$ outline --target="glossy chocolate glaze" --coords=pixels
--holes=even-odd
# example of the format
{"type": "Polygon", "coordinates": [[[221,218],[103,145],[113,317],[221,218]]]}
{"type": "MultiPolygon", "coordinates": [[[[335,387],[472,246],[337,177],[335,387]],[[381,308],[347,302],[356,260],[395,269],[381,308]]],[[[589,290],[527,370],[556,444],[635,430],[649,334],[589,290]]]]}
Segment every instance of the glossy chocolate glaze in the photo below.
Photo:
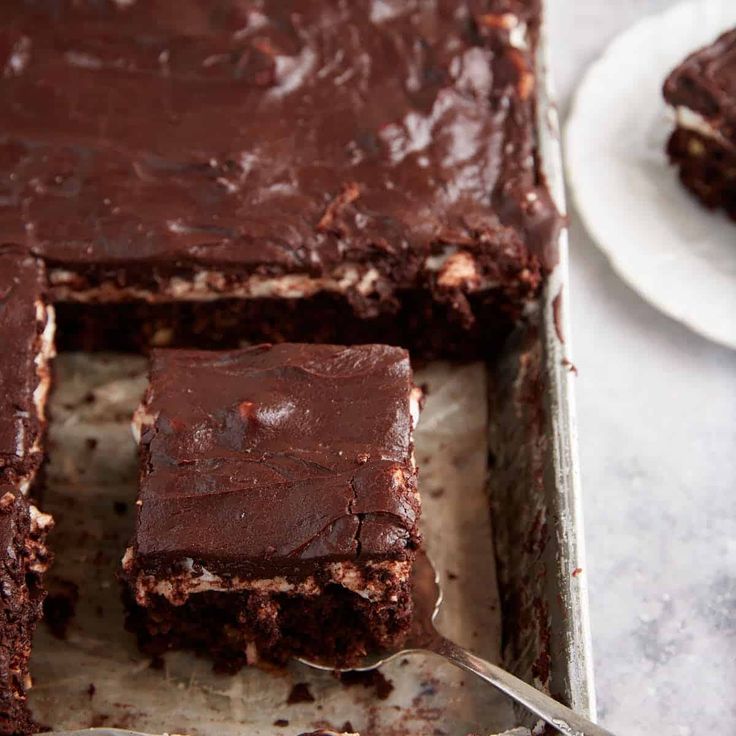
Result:
{"type": "Polygon", "coordinates": [[[34,392],[39,380],[35,361],[39,351],[39,330],[43,328],[43,322],[39,323],[36,305],[42,300],[45,282],[43,264],[23,250],[12,246],[0,245],[0,480],[16,481],[32,472],[40,463],[42,455],[30,452],[41,436],[42,428],[34,401],[34,392]]]}
{"type": "Polygon", "coordinates": [[[689,108],[706,118],[712,127],[736,146],[736,27],[720,36],[714,43],[692,54],[669,76],[664,85],[664,96],[671,105],[689,108]]]}
{"type": "Polygon", "coordinates": [[[143,406],[155,423],[144,427],[141,438],[141,480],[134,549],[138,568],[160,568],[188,557],[212,571],[253,576],[275,574],[302,575],[325,561],[353,559],[405,559],[417,544],[418,500],[412,454],[410,399],[412,376],[408,355],[403,349],[375,345],[347,348],[325,345],[264,345],[228,352],[158,350],[153,352],[150,385],[143,406]]]}
{"type": "Polygon", "coordinates": [[[538,0],[375,0],[133,1],[9,0],[0,4],[0,99],[0,235],[28,245],[54,266],[74,272],[80,289],[104,279],[123,285],[142,282],[155,291],[157,278],[178,273],[188,278],[202,266],[230,273],[332,273],[344,263],[375,266],[373,298],[389,303],[395,287],[414,288],[434,278],[425,267],[426,257],[450,244],[476,255],[483,264],[510,257],[520,265],[502,279],[527,278],[547,255],[560,221],[538,172],[534,142],[533,49],[539,17],[538,0]]]}

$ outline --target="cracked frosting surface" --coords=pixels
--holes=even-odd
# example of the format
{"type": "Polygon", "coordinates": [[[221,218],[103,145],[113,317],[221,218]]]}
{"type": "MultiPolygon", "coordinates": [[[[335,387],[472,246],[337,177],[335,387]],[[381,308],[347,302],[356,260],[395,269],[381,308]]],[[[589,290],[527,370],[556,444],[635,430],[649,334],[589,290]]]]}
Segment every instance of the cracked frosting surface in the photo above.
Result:
{"type": "Polygon", "coordinates": [[[408,355],[403,349],[377,345],[353,347],[285,344],[219,352],[171,350],[153,351],[149,389],[137,416],[140,427],[141,477],[133,552],[136,567],[172,572],[187,557],[216,574],[264,577],[268,574],[307,575],[322,564],[342,560],[408,559],[417,545],[419,505],[412,442],[416,397],[408,355]]]}
{"type": "Polygon", "coordinates": [[[245,3],[198,0],[132,2],[8,1],[0,6],[0,95],[4,101],[0,128],[0,233],[28,245],[57,267],[68,268],[123,286],[143,283],[154,292],[158,276],[203,266],[241,272],[331,274],[343,264],[375,265],[384,279],[376,281],[371,298],[382,300],[393,287],[410,288],[433,277],[424,267],[426,259],[449,244],[471,252],[489,280],[531,279],[560,222],[537,170],[534,141],[533,41],[538,19],[538,3],[509,0],[354,0],[257,0],[245,3]]]}

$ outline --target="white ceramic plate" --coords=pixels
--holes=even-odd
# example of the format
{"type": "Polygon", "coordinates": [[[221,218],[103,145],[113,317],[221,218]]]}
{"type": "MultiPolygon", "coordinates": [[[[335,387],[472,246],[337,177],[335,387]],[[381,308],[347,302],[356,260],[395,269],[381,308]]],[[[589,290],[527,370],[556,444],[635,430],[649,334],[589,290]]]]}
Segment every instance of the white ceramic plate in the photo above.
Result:
{"type": "Polygon", "coordinates": [[[663,150],[674,125],[662,97],[661,88],[668,73],[689,53],[711,42],[722,32],[736,25],[736,0],[688,0],[659,15],[646,18],[618,37],[587,73],[576,94],[565,134],[567,175],[576,204],[585,225],[620,275],[641,295],[664,312],[711,339],[736,349],[736,225],[722,213],[706,211],[681,185],[663,150]]]}

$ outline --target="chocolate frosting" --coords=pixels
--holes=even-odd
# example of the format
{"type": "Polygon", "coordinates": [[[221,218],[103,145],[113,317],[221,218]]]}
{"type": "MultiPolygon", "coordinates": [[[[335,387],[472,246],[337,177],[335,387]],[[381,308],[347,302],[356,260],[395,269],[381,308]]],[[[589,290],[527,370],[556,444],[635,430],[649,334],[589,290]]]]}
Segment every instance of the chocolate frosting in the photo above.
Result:
{"type": "Polygon", "coordinates": [[[149,274],[204,265],[227,270],[321,274],[347,262],[374,264],[386,280],[412,285],[429,253],[449,243],[487,255],[528,248],[541,256],[556,234],[560,220],[538,173],[534,140],[533,50],[540,3],[509,0],[393,0],[378,3],[367,0],[263,0],[246,3],[200,0],[130,2],[53,0],[9,0],[0,6],[0,98],[0,235],[26,244],[55,265],[88,272],[105,267],[123,284],[149,274]]]}
{"type": "Polygon", "coordinates": [[[667,101],[674,106],[684,106],[704,116],[715,129],[736,146],[736,27],[723,34],[712,44],[690,55],[667,79],[664,86],[664,94],[667,101]]]}
{"type": "Polygon", "coordinates": [[[412,375],[408,355],[403,349],[374,345],[347,348],[325,345],[264,345],[228,352],[158,350],[153,352],[150,385],[144,404],[146,413],[156,420],[141,433],[141,480],[135,546],[139,566],[150,567],[189,557],[215,571],[258,575],[282,569],[296,574],[323,560],[403,558],[417,543],[418,499],[412,457],[410,398],[412,375]]]}
{"type": "Polygon", "coordinates": [[[35,361],[39,349],[38,332],[44,325],[38,321],[36,305],[43,298],[44,274],[42,264],[23,250],[12,246],[0,245],[0,479],[13,480],[28,473],[39,459],[31,456],[31,448],[40,436],[41,428],[33,398],[34,391],[38,383],[35,361]]]}

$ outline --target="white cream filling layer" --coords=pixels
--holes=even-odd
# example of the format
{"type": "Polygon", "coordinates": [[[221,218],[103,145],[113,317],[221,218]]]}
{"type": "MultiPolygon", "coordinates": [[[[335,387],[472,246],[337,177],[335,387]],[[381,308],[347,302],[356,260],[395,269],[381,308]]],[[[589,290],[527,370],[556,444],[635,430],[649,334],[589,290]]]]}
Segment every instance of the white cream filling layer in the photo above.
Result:
{"type": "MultiPolygon", "coordinates": [[[[45,420],[47,399],[50,390],[51,380],[50,362],[56,354],[54,339],[56,325],[54,308],[38,300],[35,305],[37,321],[44,325],[39,341],[38,351],[35,357],[34,361],[38,382],[32,396],[36,415],[42,424],[45,420]]],[[[19,488],[22,494],[27,495],[32,485],[37,471],[33,470],[19,480],[19,488]]],[[[25,436],[22,429],[17,438],[16,455],[21,458],[26,455],[25,446],[25,436]]],[[[42,436],[35,437],[27,454],[32,455],[42,453],[42,436]]]]}
{"type": "Polygon", "coordinates": [[[483,276],[475,258],[472,254],[453,245],[446,245],[440,253],[428,257],[425,262],[425,268],[428,272],[436,274],[437,285],[448,288],[463,288],[469,292],[473,292],[493,288],[499,284],[483,276]]]}
{"type": "Polygon", "coordinates": [[[141,437],[144,427],[149,427],[154,425],[156,416],[148,412],[145,397],[144,400],[138,405],[133,414],[131,422],[131,431],[135,440],[136,444],[140,444],[141,437]]]}
{"type": "MultiPolygon", "coordinates": [[[[135,582],[136,601],[141,605],[146,605],[150,596],[155,594],[165,598],[174,605],[181,605],[193,594],[211,591],[223,592],[252,591],[267,593],[286,593],[307,597],[316,597],[322,593],[324,587],[317,583],[313,575],[294,583],[281,575],[270,578],[242,578],[238,576],[223,577],[199,565],[196,569],[192,558],[184,558],[181,563],[181,572],[162,580],[140,571],[135,582]]],[[[408,578],[411,571],[411,564],[407,561],[384,561],[380,562],[368,562],[360,566],[351,562],[336,562],[325,565],[329,583],[338,585],[370,601],[396,602],[396,595],[387,593],[395,584],[408,578]],[[392,584],[387,585],[370,578],[376,572],[388,575],[392,584]]],[[[135,554],[133,549],[128,547],[122,561],[123,569],[127,572],[132,573],[135,554]]]]}
{"type": "Polygon", "coordinates": [[[423,394],[421,388],[415,386],[410,390],[409,403],[409,409],[411,420],[411,431],[413,432],[416,428],[419,421],[421,409],[421,401],[423,394]]]}
{"type": "MultiPolygon", "coordinates": [[[[381,276],[376,268],[361,269],[353,265],[346,265],[338,268],[329,276],[315,277],[304,274],[289,274],[275,277],[253,274],[233,283],[224,272],[215,270],[199,270],[189,278],[176,276],[159,279],[159,286],[155,291],[134,286],[121,286],[112,280],[90,287],[79,286],[80,277],[72,271],[57,268],[48,272],[55,300],[78,302],[116,302],[130,300],[140,300],[150,303],[173,301],[212,301],[224,298],[249,299],[273,298],[282,299],[297,299],[308,298],[324,292],[342,294],[353,290],[366,297],[377,293],[381,276]]],[[[495,283],[483,280],[472,255],[453,246],[447,246],[443,253],[426,257],[423,268],[430,273],[439,272],[438,280],[445,286],[463,286],[475,290],[494,287],[495,283]]]]}
{"type": "Polygon", "coordinates": [[[44,328],[40,338],[40,348],[35,360],[38,383],[33,395],[33,399],[39,419],[45,420],[45,409],[50,389],[51,379],[50,364],[56,353],[54,340],[56,328],[55,309],[50,305],[46,305],[39,301],[36,304],[37,320],[44,322],[44,328]]]}
{"type": "Polygon", "coordinates": [[[179,300],[198,301],[210,301],[222,298],[256,299],[263,298],[296,299],[311,297],[321,292],[344,293],[353,289],[365,297],[375,292],[380,275],[376,268],[360,269],[355,266],[343,266],[328,276],[315,277],[304,274],[288,274],[276,277],[253,274],[234,282],[228,280],[227,273],[215,270],[201,270],[193,274],[191,278],[173,277],[160,279],[158,289],[154,292],[148,289],[131,286],[122,287],[112,281],[88,288],[74,288],[80,278],[74,272],[63,269],[50,270],[49,278],[56,299],[64,301],[117,301],[129,299],[138,299],[150,302],[179,300]]]}
{"type": "Polygon", "coordinates": [[[699,113],[689,108],[682,106],[677,106],[674,112],[677,126],[681,128],[695,132],[705,138],[716,141],[724,145],[728,145],[728,143],[719,131],[711,124],[709,120],[699,113]]]}
{"type": "MultiPolygon", "coordinates": [[[[45,573],[49,566],[49,560],[48,551],[45,545],[41,543],[30,540],[27,542],[32,546],[33,554],[29,565],[29,569],[36,573],[40,574],[45,573]]],[[[46,533],[54,526],[54,521],[51,515],[40,512],[34,505],[30,505],[29,509],[31,533],[35,535],[46,533]]]]}

